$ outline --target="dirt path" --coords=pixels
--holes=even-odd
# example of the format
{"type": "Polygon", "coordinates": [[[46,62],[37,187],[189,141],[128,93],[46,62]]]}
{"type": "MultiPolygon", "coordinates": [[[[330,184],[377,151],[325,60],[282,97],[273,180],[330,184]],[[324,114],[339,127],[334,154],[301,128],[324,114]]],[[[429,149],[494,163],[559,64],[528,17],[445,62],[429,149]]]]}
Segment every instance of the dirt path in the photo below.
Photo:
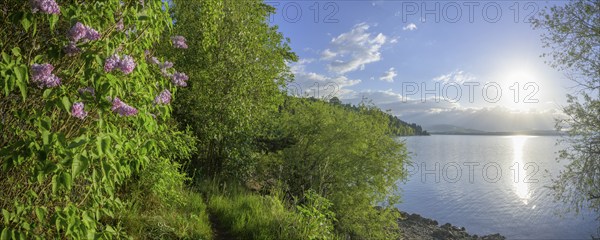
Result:
{"type": "Polygon", "coordinates": [[[228,229],[221,225],[215,215],[209,213],[209,220],[212,228],[213,234],[213,240],[230,240],[237,239],[229,233],[228,229]]]}

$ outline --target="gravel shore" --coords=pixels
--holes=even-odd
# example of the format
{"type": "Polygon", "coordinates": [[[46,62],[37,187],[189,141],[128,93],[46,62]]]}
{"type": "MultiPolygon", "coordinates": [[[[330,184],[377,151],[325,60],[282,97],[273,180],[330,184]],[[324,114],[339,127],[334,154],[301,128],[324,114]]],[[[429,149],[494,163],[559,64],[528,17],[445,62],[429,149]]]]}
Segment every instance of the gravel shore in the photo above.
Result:
{"type": "Polygon", "coordinates": [[[400,210],[402,218],[397,220],[402,234],[402,239],[412,239],[435,240],[441,239],[456,240],[460,239],[471,240],[501,240],[506,238],[498,233],[484,236],[472,235],[468,233],[464,227],[460,228],[447,223],[440,226],[436,220],[434,220],[422,217],[418,214],[409,214],[400,210]]]}

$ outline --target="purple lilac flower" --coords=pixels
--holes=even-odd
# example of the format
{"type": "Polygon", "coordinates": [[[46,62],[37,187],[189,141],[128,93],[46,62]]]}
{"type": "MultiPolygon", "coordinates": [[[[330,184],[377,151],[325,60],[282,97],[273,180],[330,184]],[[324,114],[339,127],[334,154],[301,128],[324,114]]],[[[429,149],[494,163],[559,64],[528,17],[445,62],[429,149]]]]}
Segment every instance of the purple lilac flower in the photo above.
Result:
{"type": "Polygon", "coordinates": [[[186,41],[184,37],[182,36],[175,36],[171,38],[173,44],[175,48],[180,48],[187,49],[188,47],[186,43],[186,41]]]}
{"type": "Polygon", "coordinates": [[[81,102],[77,102],[72,105],[71,111],[71,115],[78,118],[83,120],[87,116],[88,112],[84,111],[84,104],[81,102]]]}
{"type": "Polygon", "coordinates": [[[116,30],[121,31],[124,29],[124,23],[122,17],[116,24],[115,26],[116,30]]]}
{"type": "Polygon", "coordinates": [[[72,41],[63,49],[67,56],[73,56],[79,53],[80,51],[80,49],[76,46],[75,42],[72,42],[72,41]]]}
{"type": "Polygon", "coordinates": [[[78,22],[70,29],[69,34],[69,38],[72,40],[70,41],[76,42],[78,41],[86,36],[86,28],[81,22],[78,22]]]}
{"type": "Polygon", "coordinates": [[[125,74],[128,74],[132,72],[134,69],[136,65],[133,58],[132,57],[128,55],[124,55],[120,61],[118,67],[119,65],[119,69],[125,74]]]}
{"type": "Polygon", "coordinates": [[[188,86],[187,85],[186,81],[190,78],[184,73],[176,72],[172,75],[172,83],[176,85],[177,86],[184,87],[188,86]]]}
{"type": "Polygon", "coordinates": [[[109,72],[113,70],[114,68],[119,66],[120,64],[120,58],[117,54],[113,54],[113,55],[106,59],[104,67],[104,71],[107,72],[109,72]]]}
{"type": "Polygon", "coordinates": [[[115,97],[112,102],[113,105],[111,109],[112,111],[121,115],[122,116],[131,116],[137,114],[138,110],[128,105],[123,102],[117,97],[115,97]]]}
{"type": "Polygon", "coordinates": [[[166,89],[161,92],[160,92],[158,96],[156,96],[154,102],[157,104],[169,104],[171,100],[171,94],[169,90],[166,89]]]}
{"type": "Polygon", "coordinates": [[[165,63],[159,64],[159,68],[164,69],[168,69],[173,67],[173,63],[168,61],[163,62],[165,63]]]}
{"type": "Polygon", "coordinates": [[[160,61],[155,57],[151,57],[149,60],[149,62],[154,64],[159,65],[160,63],[160,61]]]}
{"type": "Polygon", "coordinates": [[[57,3],[53,0],[30,0],[30,1],[32,8],[32,12],[35,13],[39,11],[44,13],[51,14],[58,14],[60,13],[60,9],[57,3]]]}
{"type": "Polygon", "coordinates": [[[95,91],[94,88],[90,87],[85,87],[87,88],[82,88],[78,89],[78,93],[82,95],[86,94],[84,93],[89,93],[93,96],[95,95],[95,91]]]}
{"type": "Polygon", "coordinates": [[[100,35],[96,30],[86,26],[86,33],[85,37],[89,40],[91,41],[96,40],[100,38],[100,35]]]}
{"type": "Polygon", "coordinates": [[[78,22],[70,29],[69,33],[69,37],[73,42],[77,42],[82,39],[86,40],[96,40],[100,38],[100,34],[95,30],[89,27],[84,25],[80,22],[78,22]]]}
{"type": "Polygon", "coordinates": [[[48,88],[55,87],[59,85],[60,85],[60,78],[51,73],[53,71],[54,67],[50,64],[33,64],[32,67],[32,82],[33,82],[40,88],[44,88],[44,87],[48,88]]]}

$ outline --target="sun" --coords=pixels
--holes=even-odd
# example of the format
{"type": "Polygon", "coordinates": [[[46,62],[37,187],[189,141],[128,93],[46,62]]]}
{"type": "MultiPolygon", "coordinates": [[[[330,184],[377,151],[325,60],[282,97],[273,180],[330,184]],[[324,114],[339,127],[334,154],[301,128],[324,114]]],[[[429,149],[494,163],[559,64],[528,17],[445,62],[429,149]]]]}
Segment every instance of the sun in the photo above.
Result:
{"type": "Polygon", "coordinates": [[[500,84],[503,88],[501,101],[497,102],[502,106],[516,112],[527,112],[537,108],[539,104],[540,86],[541,81],[539,72],[535,68],[531,67],[526,64],[516,64],[509,67],[504,73],[499,76],[500,84]]]}

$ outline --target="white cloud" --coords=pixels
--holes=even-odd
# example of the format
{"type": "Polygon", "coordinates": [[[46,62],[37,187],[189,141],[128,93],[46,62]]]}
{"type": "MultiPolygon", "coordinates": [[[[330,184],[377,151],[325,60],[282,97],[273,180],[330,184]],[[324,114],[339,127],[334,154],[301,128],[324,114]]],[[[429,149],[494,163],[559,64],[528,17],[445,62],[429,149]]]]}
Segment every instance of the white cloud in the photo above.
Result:
{"type": "Polygon", "coordinates": [[[380,80],[390,82],[394,82],[394,77],[398,76],[394,68],[392,67],[387,71],[379,78],[380,80]]]}
{"type": "Polygon", "coordinates": [[[329,60],[335,57],[336,57],[337,54],[336,53],[331,51],[330,49],[328,49],[324,50],[321,54],[321,59],[325,60],[329,60]]]}
{"type": "Polygon", "coordinates": [[[403,27],[403,31],[404,30],[412,31],[417,29],[417,27],[414,23],[411,23],[407,24],[407,25],[403,27]]]}
{"type": "Polygon", "coordinates": [[[312,72],[306,70],[306,65],[312,62],[312,60],[306,60],[302,59],[296,63],[290,63],[290,69],[295,77],[295,81],[288,85],[288,93],[297,96],[311,96],[319,98],[329,98],[336,96],[342,98],[347,95],[352,93],[354,91],[344,88],[356,85],[362,81],[358,79],[350,79],[345,76],[336,76],[334,77],[312,72]]]}
{"type": "Polygon", "coordinates": [[[455,71],[435,77],[433,80],[437,82],[440,82],[445,84],[452,83],[462,84],[465,82],[470,82],[476,80],[476,77],[472,74],[465,72],[461,70],[455,70],[455,71]]]}
{"type": "Polygon", "coordinates": [[[364,100],[370,101],[383,110],[391,110],[391,114],[399,116],[404,121],[416,123],[425,127],[443,124],[449,124],[461,127],[489,131],[547,130],[553,129],[554,123],[554,118],[560,117],[560,112],[551,108],[543,111],[515,112],[500,105],[481,108],[467,108],[458,103],[450,102],[442,99],[438,102],[429,97],[424,103],[419,99],[404,98],[402,95],[391,90],[378,91],[366,90],[354,92],[345,96],[341,101],[357,104],[364,100]]]}
{"type": "Polygon", "coordinates": [[[351,31],[341,34],[331,40],[330,48],[324,50],[321,54],[322,60],[328,60],[332,61],[328,65],[328,70],[336,74],[344,74],[348,72],[364,69],[366,64],[376,62],[381,60],[380,47],[386,43],[387,37],[381,33],[374,35],[368,31],[370,27],[367,23],[361,23],[356,25],[355,25],[351,31]]]}

